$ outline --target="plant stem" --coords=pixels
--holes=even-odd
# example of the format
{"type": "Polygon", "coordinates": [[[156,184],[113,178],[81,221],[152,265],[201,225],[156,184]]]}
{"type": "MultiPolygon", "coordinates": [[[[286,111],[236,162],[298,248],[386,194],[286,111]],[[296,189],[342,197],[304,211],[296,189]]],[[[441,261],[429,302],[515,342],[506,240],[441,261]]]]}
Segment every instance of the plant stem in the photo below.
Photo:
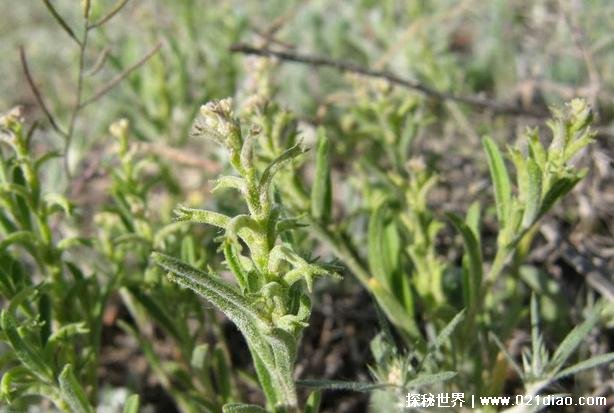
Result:
{"type": "Polygon", "coordinates": [[[68,130],[65,135],[64,166],[65,171],[68,177],[71,177],[69,154],[71,144],[74,133],[77,117],[81,109],[81,105],[85,64],[85,55],[89,32],[90,28],[88,18],[84,17],[84,31],[82,40],[79,43],[79,62],[77,78],[77,84],[75,96],[75,100],[70,118],[68,130]]]}

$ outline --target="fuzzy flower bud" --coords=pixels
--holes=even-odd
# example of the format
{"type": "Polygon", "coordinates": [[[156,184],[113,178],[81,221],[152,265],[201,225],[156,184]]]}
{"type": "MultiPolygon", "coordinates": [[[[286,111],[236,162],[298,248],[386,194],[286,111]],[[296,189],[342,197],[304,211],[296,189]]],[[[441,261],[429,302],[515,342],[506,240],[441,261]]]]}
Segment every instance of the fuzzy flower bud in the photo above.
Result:
{"type": "Polygon", "coordinates": [[[200,113],[205,124],[205,125],[223,136],[228,135],[231,131],[233,124],[232,120],[234,116],[232,109],[232,98],[227,98],[225,99],[211,101],[201,106],[200,113]]]}
{"type": "Polygon", "coordinates": [[[593,114],[589,106],[585,100],[577,98],[572,100],[569,104],[571,131],[574,132],[580,131],[588,126],[592,120],[593,114]]]}
{"type": "Polygon", "coordinates": [[[23,114],[22,116],[23,108],[20,106],[16,106],[9,111],[5,113],[0,116],[0,128],[12,129],[15,124],[23,122],[23,114]]]}
{"type": "Polygon", "coordinates": [[[124,118],[121,119],[111,124],[109,128],[109,133],[110,131],[111,135],[119,140],[125,139],[128,130],[129,124],[128,120],[124,118]]]}
{"type": "Polygon", "coordinates": [[[411,173],[417,174],[423,172],[427,169],[427,166],[425,161],[423,157],[414,157],[409,160],[406,164],[406,170],[411,173]]]}
{"type": "Polygon", "coordinates": [[[243,143],[239,124],[232,109],[232,98],[227,98],[220,100],[213,100],[200,107],[200,118],[193,124],[192,135],[210,138],[227,147],[237,156],[241,149],[243,143]]]}
{"type": "Polygon", "coordinates": [[[129,121],[124,118],[116,121],[110,125],[109,130],[110,134],[114,137],[119,141],[120,149],[120,154],[125,154],[128,150],[128,139],[129,121]]]}

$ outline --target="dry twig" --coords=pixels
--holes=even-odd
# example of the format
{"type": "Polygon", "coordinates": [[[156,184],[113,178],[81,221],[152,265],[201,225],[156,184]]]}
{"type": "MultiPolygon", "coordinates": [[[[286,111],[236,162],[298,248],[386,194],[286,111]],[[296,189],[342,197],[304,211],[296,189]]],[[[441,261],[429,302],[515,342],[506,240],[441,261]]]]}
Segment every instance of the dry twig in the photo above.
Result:
{"type": "Polygon", "coordinates": [[[102,86],[90,97],[81,102],[79,107],[82,108],[96,101],[102,97],[123,80],[149,60],[150,58],[158,52],[161,47],[161,42],[158,42],[154,47],[136,62],[121,72],[108,82],[102,86]]]}
{"type": "Polygon", "coordinates": [[[352,62],[337,60],[321,56],[274,50],[267,48],[258,48],[245,44],[236,44],[230,47],[231,52],[277,58],[281,60],[306,64],[318,67],[330,67],[343,72],[349,72],[371,77],[383,79],[393,84],[417,91],[441,101],[448,100],[491,111],[498,114],[502,114],[542,118],[547,115],[547,111],[542,108],[533,108],[527,109],[517,106],[475,96],[462,96],[438,90],[413,80],[402,78],[395,74],[384,70],[377,70],[362,66],[352,62]]]}
{"type": "Polygon", "coordinates": [[[42,109],[54,130],[56,130],[59,134],[64,135],[66,134],[60,127],[56,121],[50,110],[45,103],[42,97],[42,95],[35,82],[30,72],[24,48],[22,45],[19,49],[20,54],[20,58],[22,67],[28,83],[33,93],[38,104],[42,109]]]}

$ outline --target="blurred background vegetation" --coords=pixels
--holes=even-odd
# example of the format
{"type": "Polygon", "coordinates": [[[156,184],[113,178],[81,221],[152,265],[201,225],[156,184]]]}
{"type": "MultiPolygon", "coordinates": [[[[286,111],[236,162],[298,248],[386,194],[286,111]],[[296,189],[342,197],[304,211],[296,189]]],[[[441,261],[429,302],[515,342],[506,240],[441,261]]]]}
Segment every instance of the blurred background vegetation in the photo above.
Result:
{"type": "MultiPolygon", "coordinates": [[[[28,124],[40,119],[31,147],[35,155],[68,150],[66,158],[53,158],[41,168],[41,186],[70,199],[74,212],[67,219],[49,218],[58,240],[74,237],[95,238],[96,249],[83,244],[65,254],[95,283],[83,288],[108,292],[102,314],[75,305],[73,311],[90,311],[101,320],[98,336],[76,346],[83,349],[100,339],[100,354],[89,373],[110,411],[132,391],[142,395],[142,406],[158,412],[218,410],[223,403],[245,393],[250,400],[260,401],[239,334],[215,312],[188,293],[165,282],[162,274],[147,263],[150,249],[163,249],[197,265],[219,265],[211,230],[170,224],[175,204],[209,205],[223,212],[238,210],[231,193],[212,201],[209,181],[223,169],[225,155],[210,143],[190,136],[189,131],[201,103],[229,96],[245,101],[257,90],[295,113],[307,146],[314,144],[316,126],[324,125],[331,136],[334,194],[334,216],[359,246],[366,242],[367,222],[379,194],[364,189],[365,178],[374,180],[369,164],[385,170],[411,157],[414,166],[437,170],[438,183],[428,197],[428,206],[436,216],[446,211],[465,211],[474,200],[489,202],[487,168],[479,145],[482,135],[492,135],[499,143],[512,145],[526,126],[544,126],[544,110],[580,95],[593,106],[598,139],[582,162],[591,167],[587,178],[557,210],[540,236],[530,264],[540,272],[524,297],[525,306],[531,289],[547,295],[543,308],[547,333],[557,341],[578,321],[597,294],[612,294],[614,187],[613,161],[614,103],[614,2],[569,0],[293,1],[131,0],[105,24],[91,31],[84,51],[59,24],[42,1],[0,1],[0,113],[20,104],[28,124]],[[231,53],[230,46],[240,42],[290,53],[315,55],[388,72],[444,92],[462,96],[479,96],[521,109],[522,115],[498,114],[489,109],[433,97],[380,80],[327,68],[231,53]],[[70,140],[54,129],[33,94],[33,82],[61,131],[70,131],[70,140]],[[82,76],[81,101],[95,95],[97,100],[74,113],[80,72],[82,76]],[[129,121],[129,128],[109,133],[109,126],[122,117],[129,121]],[[603,278],[587,284],[582,274],[594,270],[603,278]],[[567,256],[555,247],[564,241],[577,255],[567,256]],[[18,47],[22,48],[32,82],[28,81],[18,47]],[[196,380],[190,376],[195,371],[208,371],[196,380]],[[556,282],[543,284],[545,272],[556,282]],[[578,266],[578,256],[587,266],[578,266]]],[[[313,319],[299,358],[298,376],[360,381],[371,377],[366,364],[374,362],[368,344],[381,328],[370,297],[350,275],[341,282],[323,282],[316,290],[313,319]]],[[[323,412],[363,412],[367,403],[365,394],[341,393],[323,400],[323,412]]],[[[81,39],[83,22],[81,4],[73,0],[58,0],[50,3],[81,39]]],[[[448,227],[438,237],[434,250],[452,263],[460,260],[453,233],[448,227]]],[[[122,1],[92,0],[91,21],[98,21],[122,1]]],[[[487,211],[483,233],[486,256],[496,235],[492,210],[487,211]]],[[[595,393],[612,395],[612,383],[597,374],[585,386],[595,393]]],[[[590,338],[591,354],[602,352],[609,346],[605,326],[590,338]]],[[[299,234],[305,255],[330,255],[329,249],[299,234]]],[[[520,330],[508,336],[521,343],[527,334],[520,330]]],[[[67,313],[65,321],[79,322],[80,315],[67,313]]],[[[314,172],[307,167],[304,174],[309,182],[314,172]]]]}

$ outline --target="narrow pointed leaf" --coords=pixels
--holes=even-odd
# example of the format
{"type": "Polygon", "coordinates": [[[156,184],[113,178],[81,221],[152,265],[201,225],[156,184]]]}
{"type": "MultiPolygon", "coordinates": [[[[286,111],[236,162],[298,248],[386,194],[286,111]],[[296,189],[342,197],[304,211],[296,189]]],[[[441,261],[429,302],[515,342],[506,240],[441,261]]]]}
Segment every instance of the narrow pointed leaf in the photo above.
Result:
{"type": "Polygon", "coordinates": [[[89,330],[86,326],[86,322],[79,322],[75,323],[71,323],[64,325],[48,337],[45,347],[45,354],[52,356],[55,352],[56,348],[60,345],[62,341],[67,341],[78,335],[83,335],[89,333],[89,330]]]}
{"type": "Polygon", "coordinates": [[[90,404],[84,391],[79,382],[75,376],[71,365],[67,364],[58,377],[58,380],[63,400],[69,405],[73,413],[94,413],[94,410],[90,404]]]}
{"type": "Polygon", "coordinates": [[[262,175],[259,183],[260,191],[265,192],[268,188],[276,172],[281,168],[288,162],[293,159],[299,156],[305,152],[303,148],[298,143],[296,145],[288,149],[284,152],[271,163],[264,171],[262,175]]]}
{"type": "Polygon", "coordinates": [[[314,390],[309,396],[305,404],[304,413],[318,413],[320,409],[321,397],[321,392],[318,390],[314,390]]]}
{"type": "Polygon", "coordinates": [[[139,304],[140,303],[152,319],[156,322],[168,333],[181,343],[184,337],[182,333],[177,326],[177,324],[173,319],[171,314],[150,294],[144,292],[137,286],[131,286],[126,288],[139,304]]]}
{"type": "Polygon", "coordinates": [[[28,248],[35,249],[37,245],[38,241],[36,236],[32,232],[28,231],[18,231],[10,234],[0,241],[0,251],[4,250],[13,244],[19,244],[24,246],[28,248]]]}
{"type": "Polygon", "coordinates": [[[494,188],[498,221],[502,228],[507,221],[510,210],[511,190],[510,178],[501,153],[495,142],[491,138],[487,137],[483,139],[483,143],[494,188]]]}
{"type": "Polygon", "coordinates": [[[477,242],[480,244],[480,229],[481,209],[479,201],[474,201],[470,206],[467,212],[465,221],[467,225],[473,232],[477,242]]]}
{"type": "Polygon", "coordinates": [[[582,371],[596,367],[603,364],[608,364],[614,362],[614,352],[610,352],[612,353],[603,354],[589,358],[588,360],[585,360],[574,365],[561,371],[555,376],[555,381],[565,377],[576,374],[582,371]]]}
{"type": "Polygon", "coordinates": [[[527,188],[523,218],[522,225],[524,228],[528,228],[536,221],[539,216],[541,203],[542,179],[541,171],[536,162],[529,158],[526,165],[527,179],[527,188]]]}
{"type": "Polygon", "coordinates": [[[179,206],[174,211],[177,221],[187,221],[207,224],[223,228],[227,225],[230,220],[228,216],[215,212],[206,210],[184,207],[186,206],[179,206]]]}
{"type": "Polygon", "coordinates": [[[296,383],[300,387],[328,390],[334,390],[362,392],[368,392],[379,389],[393,386],[388,384],[370,383],[355,382],[334,380],[301,380],[296,383]]]}
{"type": "Polygon", "coordinates": [[[499,349],[506,359],[509,364],[515,371],[519,378],[523,378],[523,372],[521,368],[508,351],[500,340],[494,333],[490,332],[489,336],[493,341],[499,349]]]}
{"type": "Polygon", "coordinates": [[[407,383],[405,387],[412,388],[417,388],[430,385],[444,382],[454,378],[457,374],[456,372],[448,371],[449,372],[444,372],[432,374],[422,374],[407,383]]]}
{"type": "Polygon", "coordinates": [[[384,234],[385,226],[386,208],[381,204],[374,209],[369,220],[368,231],[368,261],[370,272],[385,286],[389,287],[390,267],[386,261],[387,251],[385,251],[384,234]]]}
{"type": "Polygon", "coordinates": [[[433,350],[435,350],[442,346],[446,341],[452,334],[456,328],[464,318],[466,312],[465,308],[458,313],[452,319],[441,331],[437,336],[433,345],[433,350]]]}
{"type": "Polygon", "coordinates": [[[568,193],[580,180],[582,176],[576,176],[572,177],[565,177],[558,179],[544,195],[539,214],[540,217],[547,213],[552,207],[556,201],[568,193]]]}
{"type": "Polygon", "coordinates": [[[139,413],[140,398],[138,394],[133,394],[127,399],[122,412],[125,413],[139,413]]]}
{"type": "Polygon", "coordinates": [[[268,411],[260,406],[248,404],[236,403],[228,403],[223,406],[222,411],[224,413],[268,413],[268,411]]]}
{"type": "Polygon", "coordinates": [[[542,338],[540,332],[540,324],[538,306],[536,295],[532,294],[531,296],[530,307],[531,326],[532,360],[533,371],[541,371],[543,364],[548,360],[542,360],[542,354],[541,350],[542,346],[542,338]]]}
{"type": "Polygon", "coordinates": [[[242,264],[236,247],[234,243],[230,242],[225,242],[223,250],[226,262],[226,263],[233,273],[242,291],[248,290],[249,284],[248,273],[245,269],[242,264]]]}
{"type": "Polygon", "coordinates": [[[41,353],[34,348],[20,336],[17,330],[14,317],[5,309],[0,316],[0,324],[2,329],[15,353],[21,362],[26,366],[38,377],[45,382],[53,381],[53,375],[51,366],[44,360],[41,353]]]}
{"type": "Polygon", "coordinates": [[[601,305],[597,305],[590,314],[586,320],[572,330],[565,338],[558,347],[551,360],[551,367],[555,369],[560,369],[571,355],[588,335],[599,319],[601,309],[601,305]]]}
{"type": "Polygon", "coordinates": [[[314,218],[325,223],[329,221],[332,207],[332,197],[331,186],[329,146],[329,141],[323,128],[318,128],[318,137],[315,176],[311,194],[311,213],[314,218]]]}
{"type": "Polygon", "coordinates": [[[272,326],[256,311],[251,303],[231,286],[221,280],[176,259],[166,255],[154,252],[152,257],[156,263],[169,272],[169,279],[174,282],[195,292],[209,301],[227,316],[239,329],[247,341],[252,355],[257,354],[263,366],[271,375],[272,384],[280,394],[288,385],[288,377],[291,382],[291,375],[287,377],[281,377],[276,363],[281,356],[273,353],[285,350],[280,346],[272,350],[272,345],[269,341],[271,338],[272,326]]]}
{"type": "Polygon", "coordinates": [[[215,181],[215,185],[211,192],[219,191],[223,189],[235,189],[241,192],[245,191],[246,185],[245,179],[235,176],[223,176],[215,181]]]}
{"type": "Polygon", "coordinates": [[[254,328],[269,329],[268,323],[254,310],[250,302],[236,291],[233,287],[221,280],[213,276],[195,268],[172,257],[162,254],[154,252],[151,256],[157,264],[172,274],[171,280],[176,282],[183,286],[191,289],[212,303],[225,314],[242,330],[245,328],[250,330],[254,328]]]}
{"type": "Polygon", "coordinates": [[[422,341],[423,339],[414,319],[414,314],[404,308],[397,298],[378,281],[374,278],[371,278],[368,283],[369,288],[375,297],[378,304],[391,322],[398,328],[400,329],[416,340],[422,341]]]}
{"type": "Polygon", "coordinates": [[[459,217],[453,214],[447,214],[447,216],[460,234],[463,240],[469,271],[468,295],[469,299],[469,303],[467,303],[471,308],[475,308],[479,295],[483,274],[482,257],[479,243],[474,234],[473,230],[459,217]]]}

